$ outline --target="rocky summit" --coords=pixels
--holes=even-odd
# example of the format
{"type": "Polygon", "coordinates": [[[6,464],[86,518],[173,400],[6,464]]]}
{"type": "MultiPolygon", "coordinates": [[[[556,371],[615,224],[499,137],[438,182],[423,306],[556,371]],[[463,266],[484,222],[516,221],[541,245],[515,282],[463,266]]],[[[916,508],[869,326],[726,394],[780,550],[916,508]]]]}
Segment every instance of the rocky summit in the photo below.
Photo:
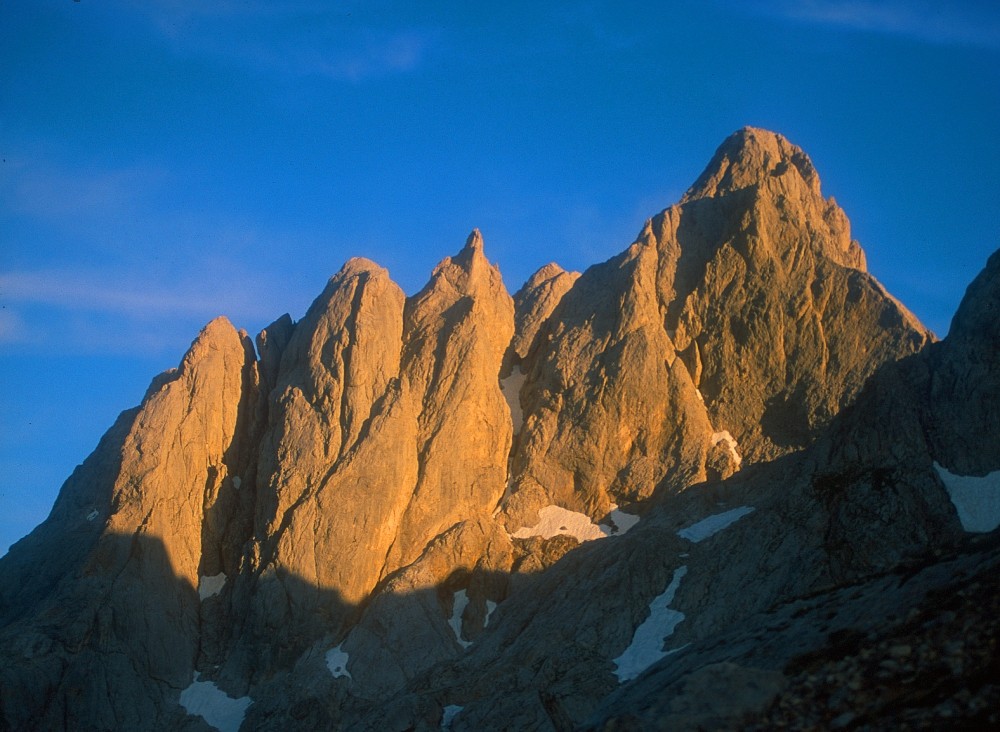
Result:
{"type": "Polygon", "coordinates": [[[475,230],[458,253],[441,261],[420,293],[407,297],[379,265],[359,258],[348,261],[297,323],[285,314],[253,339],[221,317],[205,326],[177,368],[155,378],[139,407],[124,412],[63,486],[49,517],[0,561],[0,730],[463,730],[930,729],[1000,725],[1000,605],[1000,251],[971,284],[946,339],[940,342],[869,274],[844,212],[823,192],[808,155],[780,135],[747,127],[728,138],[681,201],[650,218],[624,252],[580,274],[548,263],[511,296],[475,230]]]}

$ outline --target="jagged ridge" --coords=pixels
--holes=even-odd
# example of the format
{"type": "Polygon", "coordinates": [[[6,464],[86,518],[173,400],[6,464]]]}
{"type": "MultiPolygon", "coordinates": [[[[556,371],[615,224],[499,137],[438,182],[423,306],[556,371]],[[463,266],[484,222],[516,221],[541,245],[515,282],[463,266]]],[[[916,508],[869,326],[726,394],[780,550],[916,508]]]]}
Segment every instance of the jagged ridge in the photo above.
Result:
{"type": "Polygon", "coordinates": [[[700,619],[680,626],[679,639],[696,641],[772,603],[890,567],[909,551],[962,535],[932,462],[960,471],[995,469],[978,458],[996,439],[982,424],[996,414],[995,347],[989,346],[996,264],[957,318],[955,345],[927,350],[932,336],[869,275],[844,213],[823,195],[809,157],[779,135],[746,127],[728,139],[681,202],[650,219],[627,251],[578,275],[547,264],[511,299],[476,230],[456,256],[441,261],[424,290],[407,299],[385,270],[366,260],[349,260],[297,324],[285,315],[257,336],[257,350],[224,319],[207,325],[176,372],[157,379],[138,410],[126,413],[64,487],[51,517],[0,561],[0,643],[13,662],[2,672],[3,718],[12,729],[62,728],[67,720],[140,729],[193,724],[177,701],[196,670],[235,697],[250,696],[253,728],[355,726],[392,727],[391,714],[435,725],[445,701],[475,703],[463,716],[472,727],[501,718],[562,726],[580,724],[615,686],[611,663],[690,548],[692,572],[675,600],[700,619]],[[558,509],[579,511],[591,537],[615,532],[617,505],[648,517],[624,540],[582,547],[541,575],[579,542],[529,535],[558,509]],[[725,533],[726,550],[698,553],[676,536],[677,527],[706,514],[717,501],[753,501],[757,511],[725,533]],[[986,405],[958,449],[949,433],[973,387],[986,405]],[[323,655],[334,646],[349,657],[350,678],[325,672],[323,655]],[[906,396],[926,381],[941,409],[921,412],[906,396]],[[901,519],[889,529],[867,516],[866,502],[901,519]],[[909,487],[890,501],[878,493],[885,480],[909,487]],[[862,404],[840,416],[877,371],[862,404]],[[895,436],[880,422],[885,413],[894,415],[895,436]],[[312,710],[297,718],[296,698],[312,710]]]}

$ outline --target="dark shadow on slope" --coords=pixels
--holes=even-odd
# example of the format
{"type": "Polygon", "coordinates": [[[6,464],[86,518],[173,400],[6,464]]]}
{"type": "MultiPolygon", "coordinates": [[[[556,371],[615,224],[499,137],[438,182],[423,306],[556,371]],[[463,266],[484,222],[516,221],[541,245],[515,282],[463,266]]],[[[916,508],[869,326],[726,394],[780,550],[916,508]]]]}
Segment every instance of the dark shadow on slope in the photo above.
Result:
{"type": "Polygon", "coordinates": [[[27,536],[15,543],[0,561],[0,629],[33,612],[64,578],[76,576],[100,536],[112,511],[112,490],[122,462],[122,447],[139,413],[139,407],[121,413],[115,423],[102,437],[95,451],[66,480],[48,517],[27,536]]]}
{"type": "MultiPolygon", "coordinates": [[[[520,686],[520,667],[493,668],[509,648],[573,579],[587,577],[610,551],[611,564],[628,573],[626,556],[650,557],[662,549],[661,536],[674,532],[668,527],[633,545],[617,539],[591,543],[569,553],[544,573],[511,575],[505,572],[454,572],[436,586],[411,593],[376,597],[365,607],[348,607],[335,592],[308,587],[293,575],[280,577],[285,595],[235,595],[229,582],[220,594],[200,602],[192,585],[162,571],[169,563],[156,540],[110,536],[95,584],[105,592],[89,595],[86,587],[67,590],[48,605],[64,607],[4,632],[1,640],[9,658],[17,659],[4,674],[4,713],[11,729],[113,728],[122,723],[133,729],[180,728],[187,723],[175,700],[196,667],[235,697],[249,692],[256,702],[248,712],[246,729],[358,729],[364,719],[392,722],[385,714],[408,716],[411,721],[433,726],[445,705],[462,702],[452,692],[478,675],[481,693],[508,693],[529,719],[545,719],[552,730],[570,729],[582,720],[581,715],[617,688],[607,652],[578,658],[561,650],[571,636],[589,629],[567,619],[569,637],[538,649],[526,669],[530,693],[520,686]],[[293,618],[296,611],[288,595],[319,591],[321,612],[287,647],[270,649],[254,660],[274,674],[269,680],[262,674],[252,690],[226,666],[217,672],[211,667],[227,660],[224,644],[209,654],[209,615],[219,624],[235,622],[251,602],[264,606],[275,628],[293,618]],[[372,652],[376,673],[410,691],[371,693],[360,687],[362,673],[349,663],[356,679],[333,678],[324,655],[335,643],[349,643],[349,636],[323,625],[323,615],[360,617],[352,632],[380,633],[380,647],[394,652],[384,659],[372,652]],[[463,641],[475,641],[469,651],[462,651],[447,621],[463,588],[472,600],[460,617],[463,641]],[[163,594],[151,592],[149,572],[116,571],[116,557],[161,569],[163,594]],[[151,648],[174,659],[154,672],[148,668],[151,648]],[[487,599],[500,604],[487,632],[482,632],[487,599]],[[155,615],[144,595],[157,604],[167,597],[176,611],[155,615]],[[76,628],[78,641],[57,635],[62,627],[76,628]],[[30,699],[23,707],[8,700],[30,699]],[[97,610],[111,608],[110,620],[97,610]],[[127,621],[136,612],[143,623],[127,621]],[[176,672],[179,682],[166,678],[176,672]],[[30,716],[16,716],[24,708],[30,716]]],[[[700,485],[691,495],[675,497],[673,503],[700,507],[694,515],[726,494],[728,483],[700,485]]],[[[792,456],[738,475],[744,480],[800,459],[792,456]]],[[[243,628],[258,636],[265,650],[268,643],[267,627],[243,628]]]]}
{"type": "MultiPolygon", "coordinates": [[[[21,732],[96,730],[208,729],[201,720],[188,716],[178,702],[180,692],[191,684],[195,671],[236,699],[249,693],[248,683],[218,666],[229,661],[225,630],[250,610],[245,601],[265,605],[265,615],[287,621],[288,600],[267,595],[245,598],[233,592],[234,582],[227,582],[217,594],[202,598],[190,580],[177,575],[161,539],[139,533],[132,535],[107,534],[98,538],[89,553],[78,560],[79,570],[62,580],[17,620],[0,628],[0,652],[5,660],[0,672],[0,729],[21,732]]],[[[255,660],[270,665],[261,680],[287,673],[310,647],[331,636],[329,627],[305,624],[295,647],[272,648],[255,660]]],[[[343,602],[336,591],[310,589],[319,595],[316,604],[329,617],[356,617],[359,609],[343,602]]],[[[307,586],[296,577],[283,578],[292,596],[307,586]]],[[[265,634],[259,638],[265,646],[269,637],[265,634]]]]}
{"type": "Polygon", "coordinates": [[[174,574],[172,563],[159,539],[139,533],[133,536],[105,535],[93,539],[90,550],[73,556],[73,570],[0,632],[0,649],[5,660],[0,675],[0,726],[13,732],[32,730],[147,730],[173,728],[184,718],[175,707],[177,690],[188,685],[198,648],[198,593],[188,581],[174,574]]]}
{"type": "Polygon", "coordinates": [[[996,660],[987,649],[998,628],[997,608],[1000,555],[1000,533],[965,539],[954,549],[769,609],[720,632],[718,636],[694,643],[609,695],[582,729],[702,728],[706,729],[849,728],[871,725],[878,729],[897,729],[905,720],[919,728],[993,728],[1000,694],[996,660]],[[993,711],[993,725],[975,723],[993,711]]]}
{"type": "MultiPolygon", "coordinates": [[[[206,729],[178,705],[178,693],[189,685],[195,670],[235,698],[259,694],[260,705],[251,709],[249,730],[272,718],[288,729],[336,728],[344,718],[359,718],[377,708],[386,693],[361,690],[332,677],[324,653],[346,637],[344,618],[355,634],[382,634],[380,643],[366,647],[400,651],[395,659],[374,653],[369,676],[383,679],[381,688],[396,691],[433,664],[453,660],[463,652],[449,620],[462,589],[472,600],[457,616],[464,642],[481,634],[490,612],[486,601],[502,603],[509,592],[510,573],[456,570],[437,585],[410,593],[376,595],[364,606],[348,605],[335,590],[319,589],[288,573],[248,595],[235,590],[240,583],[227,581],[218,594],[202,598],[188,579],[177,576],[161,540],[138,533],[133,536],[103,535],[80,563],[80,571],[65,579],[24,616],[0,630],[0,649],[7,661],[0,673],[0,729],[16,730],[206,729]],[[227,647],[225,629],[250,617],[265,618],[266,625],[241,628],[256,637],[253,659],[232,659],[241,649],[227,647]],[[253,687],[235,671],[249,660],[258,665],[253,687]],[[277,627],[294,622],[296,633],[282,636],[283,645],[272,644],[277,627]],[[294,598],[310,595],[309,618],[299,617],[294,598]],[[295,684],[275,696],[289,677],[295,684]],[[308,720],[325,720],[319,728],[308,720]]],[[[522,579],[520,589],[530,591],[530,580],[522,579]]]]}
{"type": "Polygon", "coordinates": [[[257,703],[249,710],[245,728],[259,730],[306,729],[360,729],[368,715],[380,716],[386,702],[416,684],[432,708],[425,722],[437,726],[448,692],[439,682],[423,682],[430,669],[448,669],[460,662],[470,649],[486,641],[499,622],[504,602],[513,594],[530,596],[543,580],[541,574],[513,575],[509,572],[474,569],[455,570],[435,585],[406,593],[380,592],[359,609],[358,622],[339,637],[330,632],[316,636],[288,673],[278,673],[258,687],[257,703]],[[326,655],[333,647],[347,655],[329,661],[326,655]]]}
{"type": "MultiPolygon", "coordinates": [[[[743,470],[728,481],[694,486],[683,495],[672,498],[661,493],[656,499],[670,502],[672,510],[700,503],[702,517],[720,500],[737,500],[742,490],[756,484],[770,484],[775,501],[784,501],[782,490],[819,520],[818,532],[811,528],[819,558],[799,567],[814,572],[812,596],[839,597],[849,586],[869,583],[875,590],[856,608],[863,626],[896,622],[886,608],[908,610],[906,596],[882,603],[882,591],[871,582],[889,571],[892,584],[899,586],[922,567],[936,567],[942,564],[942,553],[966,553],[976,540],[968,540],[930,462],[942,458],[942,447],[928,437],[945,435],[956,415],[941,411],[939,392],[930,387],[945,364],[963,370],[968,360],[946,340],[900,361],[883,365],[864,387],[855,404],[838,415],[811,448],[743,470]]],[[[494,694],[509,694],[517,703],[504,709],[516,714],[518,705],[544,707],[553,729],[564,728],[559,699],[571,699],[570,685],[586,689],[586,683],[567,682],[581,665],[558,663],[559,643],[554,643],[530,670],[538,695],[489,672],[494,694]]],[[[547,585],[554,575],[563,574],[560,592],[572,592],[567,587],[598,567],[593,561],[604,548],[590,545],[573,552],[554,567],[550,575],[527,579],[528,592],[504,608],[509,623],[518,625],[515,636],[534,624],[555,591],[547,585]]],[[[511,646],[500,645],[493,656],[475,653],[444,668],[440,666],[409,686],[412,694],[400,696],[386,707],[403,711],[432,689],[439,702],[461,703],[464,699],[449,696],[447,688],[467,687],[469,679],[488,671],[511,646]]],[[[674,680],[712,661],[704,652],[721,662],[733,655],[717,637],[700,640],[701,645],[663,664],[663,668],[687,659],[670,678],[674,680]]],[[[805,638],[815,636],[819,644],[845,620],[832,621],[837,608],[826,605],[808,618],[808,626],[786,636],[784,658],[805,638]]],[[[976,380],[954,378],[947,381],[959,390],[951,394],[952,402],[971,397],[961,389],[981,390],[976,380]]],[[[779,607],[810,595],[802,591],[770,598],[779,607]]],[[[778,503],[786,521],[795,521],[793,504],[778,503]]],[[[642,693],[653,699],[670,679],[664,679],[642,693]]],[[[629,563],[624,555],[613,563],[619,572],[629,573],[629,563]]],[[[960,436],[947,443],[944,453],[964,446],[960,436]]],[[[996,432],[988,455],[1000,455],[996,432]]],[[[761,647],[767,633],[749,642],[750,647],[761,647]]],[[[658,540],[646,548],[652,553],[664,550],[658,540]]],[[[627,539],[631,555],[643,545],[627,539]]],[[[986,349],[995,363],[998,351],[994,344],[986,349]]],[[[680,626],[678,643],[690,635],[680,626]]],[[[430,706],[420,707],[427,723],[430,706]]],[[[766,605],[746,613],[769,611],[766,605]]],[[[505,668],[519,656],[507,656],[505,668]]],[[[748,625],[741,633],[757,632],[748,625]]]]}
{"type": "Polygon", "coordinates": [[[219,482],[217,468],[209,466],[204,495],[199,576],[236,575],[243,559],[244,548],[253,537],[255,512],[257,504],[257,482],[258,454],[268,427],[271,385],[261,365],[276,359],[287,342],[292,326],[289,318],[285,316],[268,327],[276,329],[276,336],[269,345],[265,342],[266,330],[259,337],[262,353],[261,360],[257,361],[253,344],[248,336],[242,335],[245,358],[241,374],[242,388],[232,440],[223,453],[222,461],[227,475],[219,482]]]}

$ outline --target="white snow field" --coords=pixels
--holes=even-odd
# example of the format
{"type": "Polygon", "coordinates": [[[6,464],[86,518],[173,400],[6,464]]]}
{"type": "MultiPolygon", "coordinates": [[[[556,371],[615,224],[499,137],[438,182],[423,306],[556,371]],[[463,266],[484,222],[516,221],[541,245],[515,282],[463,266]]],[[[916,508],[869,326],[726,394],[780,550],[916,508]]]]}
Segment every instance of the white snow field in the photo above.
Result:
{"type": "Polygon", "coordinates": [[[754,507],[742,506],[721,513],[712,515],[678,531],[677,535],[694,543],[698,543],[712,536],[731,525],[736,521],[754,511],[754,507]]]}
{"type": "Polygon", "coordinates": [[[1000,526],[1000,471],[996,471],[981,477],[954,475],[935,461],[934,466],[956,510],[963,529],[970,533],[982,533],[989,532],[1000,526]]]}
{"type": "Polygon", "coordinates": [[[621,683],[633,679],[653,664],[670,653],[663,650],[664,641],[674,632],[676,627],[685,617],[683,613],[669,607],[687,571],[687,566],[681,566],[675,570],[671,580],[664,592],[650,602],[650,616],[636,628],[631,643],[620,656],[613,660],[617,667],[615,672],[621,683]]]}
{"type": "Polygon", "coordinates": [[[223,588],[227,580],[227,576],[223,573],[219,573],[211,576],[200,576],[198,588],[199,598],[203,600],[218,594],[223,588]]]}
{"type": "Polygon", "coordinates": [[[342,644],[328,650],[325,656],[326,664],[332,676],[335,678],[343,677],[352,678],[347,668],[347,664],[349,660],[349,654],[342,650],[342,644]]]}
{"type": "Polygon", "coordinates": [[[443,708],[443,713],[441,723],[441,729],[444,730],[450,729],[455,718],[464,708],[464,707],[457,705],[448,705],[443,708]]]}
{"type": "Polygon", "coordinates": [[[469,602],[466,590],[462,589],[455,592],[454,597],[452,614],[449,620],[449,624],[454,632],[458,643],[464,648],[468,648],[472,642],[463,639],[461,635],[462,630],[461,621],[462,615],[469,602]]]}
{"type": "Polygon", "coordinates": [[[214,682],[204,682],[199,680],[200,675],[196,673],[193,683],[180,693],[180,703],[189,714],[202,717],[207,723],[221,732],[237,732],[244,719],[247,708],[252,704],[252,699],[248,697],[234,699],[218,688],[214,682]]]}
{"type": "Polygon", "coordinates": [[[712,434],[711,443],[713,447],[720,442],[725,442],[733,459],[737,469],[741,467],[742,459],[737,449],[738,444],[729,431],[723,431],[712,434]]]}
{"type": "Polygon", "coordinates": [[[612,504],[609,516],[615,527],[593,523],[588,515],[552,505],[539,509],[539,521],[534,527],[522,527],[512,534],[512,538],[528,538],[536,536],[547,538],[562,534],[572,536],[582,542],[624,534],[639,522],[640,517],[620,511],[617,506],[612,504]]]}

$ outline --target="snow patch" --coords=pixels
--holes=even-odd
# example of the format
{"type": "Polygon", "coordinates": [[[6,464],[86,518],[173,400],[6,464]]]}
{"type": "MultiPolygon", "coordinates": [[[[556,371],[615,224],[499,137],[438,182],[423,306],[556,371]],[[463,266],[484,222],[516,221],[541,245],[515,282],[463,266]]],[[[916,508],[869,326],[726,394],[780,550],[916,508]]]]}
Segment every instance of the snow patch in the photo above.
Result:
{"type": "Polygon", "coordinates": [[[349,654],[342,650],[342,644],[339,645],[327,651],[325,658],[326,664],[331,674],[335,678],[345,677],[352,679],[351,675],[347,669],[347,665],[349,660],[349,654]]]}
{"type": "Polygon", "coordinates": [[[99,513],[96,508],[87,513],[86,519],[88,522],[92,522],[98,517],[99,513]]]}
{"type": "Polygon", "coordinates": [[[241,479],[239,476],[235,476],[232,478],[232,482],[235,489],[239,490],[241,486],[241,479]]]}
{"type": "Polygon", "coordinates": [[[961,476],[950,473],[947,469],[935,462],[934,466],[956,510],[963,529],[970,533],[982,533],[989,532],[1000,526],[1000,471],[996,471],[984,476],[961,476]]]}
{"type": "Polygon", "coordinates": [[[676,627],[686,617],[683,613],[668,606],[672,603],[681,581],[687,572],[687,566],[681,566],[674,571],[671,581],[665,590],[650,603],[650,616],[635,629],[631,643],[620,656],[613,660],[617,667],[615,671],[620,683],[633,679],[656,662],[671,653],[663,650],[664,641],[672,635],[676,627]]]}
{"type": "Polygon", "coordinates": [[[252,699],[248,697],[234,699],[218,688],[214,682],[203,682],[199,680],[200,674],[196,673],[192,684],[180,693],[180,704],[189,714],[202,717],[208,724],[221,732],[237,732],[244,719],[247,708],[252,704],[252,699]]]}
{"type": "Polygon", "coordinates": [[[737,469],[741,467],[742,459],[737,450],[738,444],[729,431],[721,431],[713,434],[711,440],[711,446],[715,446],[720,442],[725,442],[728,447],[731,456],[737,469]]]}
{"type": "Polygon", "coordinates": [[[640,517],[635,515],[626,513],[618,509],[618,505],[612,504],[609,519],[614,523],[613,527],[601,526],[606,535],[624,535],[640,521],[640,517]]]}
{"type": "Polygon", "coordinates": [[[547,539],[561,534],[573,536],[582,542],[597,539],[604,538],[607,534],[599,525],[593,524],[590,518],[585,514],[568,510],[559,506],[551,505],[538,510],[539,522],[533,527],[522,527],[513,534],[512,538],[527,538],[538,536],[547,539]]]}
{"type": "Polygon", "coordinates": [[[462,589],[454,593],[453,608],[451,617],[448,621],[454,632],[458,642],[463,648],[467,648],[471,645],[471,641],[467,641],[462,638],[462,626],[461,621],[463,612],[469,603],[469,599],[466,590],[462,589]]]}
{"type": "Polygon", "coordinates": [[[582,542],[624,534],[639,522],[640,517],[620,511],[616,505],[612,503],[609,518],[613,525],[594,524],[586,514],[569,510],[552,504],[539,510],[539,521],[534,527],[522,527],[512,534],[512,538],[529,538],[537,536],[547,539],[559,535],[569,535],[582,542]]]}
{"type": "Polygon", "coordinates": [[[227,576],[222,572],[212,576],[200,576],[198,589],[199,599],[204,600],[218,594],[224,586],[227,580],[227,576]]]}
{"type": "Polygon", "coordinates": [[[490,600],[485,600],[486,608],[486,614],[484,620],[483,626],[484,628],[488,627],[491,616],[497,607],[497,603],[490,600]]]}
{"type": "Polygon", "coordinates": [[[521,388],[526,380],[526,376],[523,371],[521,365],[513,367],[511,374],[500,381],[501,390],[509,406],[513,425],[513,430],[515,434],[520,431],[523,421],[523,411],[520,404],[519,395],[521,388]]]}
{"type": "Polygon", "coordinates": [[[441,722],[441,729],[450,729],[454,720],[461,711],[463,711],[464,707],[457,705],[448,705],[443,708],[443,712],[441,722]]]}
{"type": "Polygon", "coordinates": [[[744,516],[754,511],[753,507],[743,506],[720,513],[712,515],[678,531],[677,535],[694,543],[700,542],[716,534],[744,516]]]}

